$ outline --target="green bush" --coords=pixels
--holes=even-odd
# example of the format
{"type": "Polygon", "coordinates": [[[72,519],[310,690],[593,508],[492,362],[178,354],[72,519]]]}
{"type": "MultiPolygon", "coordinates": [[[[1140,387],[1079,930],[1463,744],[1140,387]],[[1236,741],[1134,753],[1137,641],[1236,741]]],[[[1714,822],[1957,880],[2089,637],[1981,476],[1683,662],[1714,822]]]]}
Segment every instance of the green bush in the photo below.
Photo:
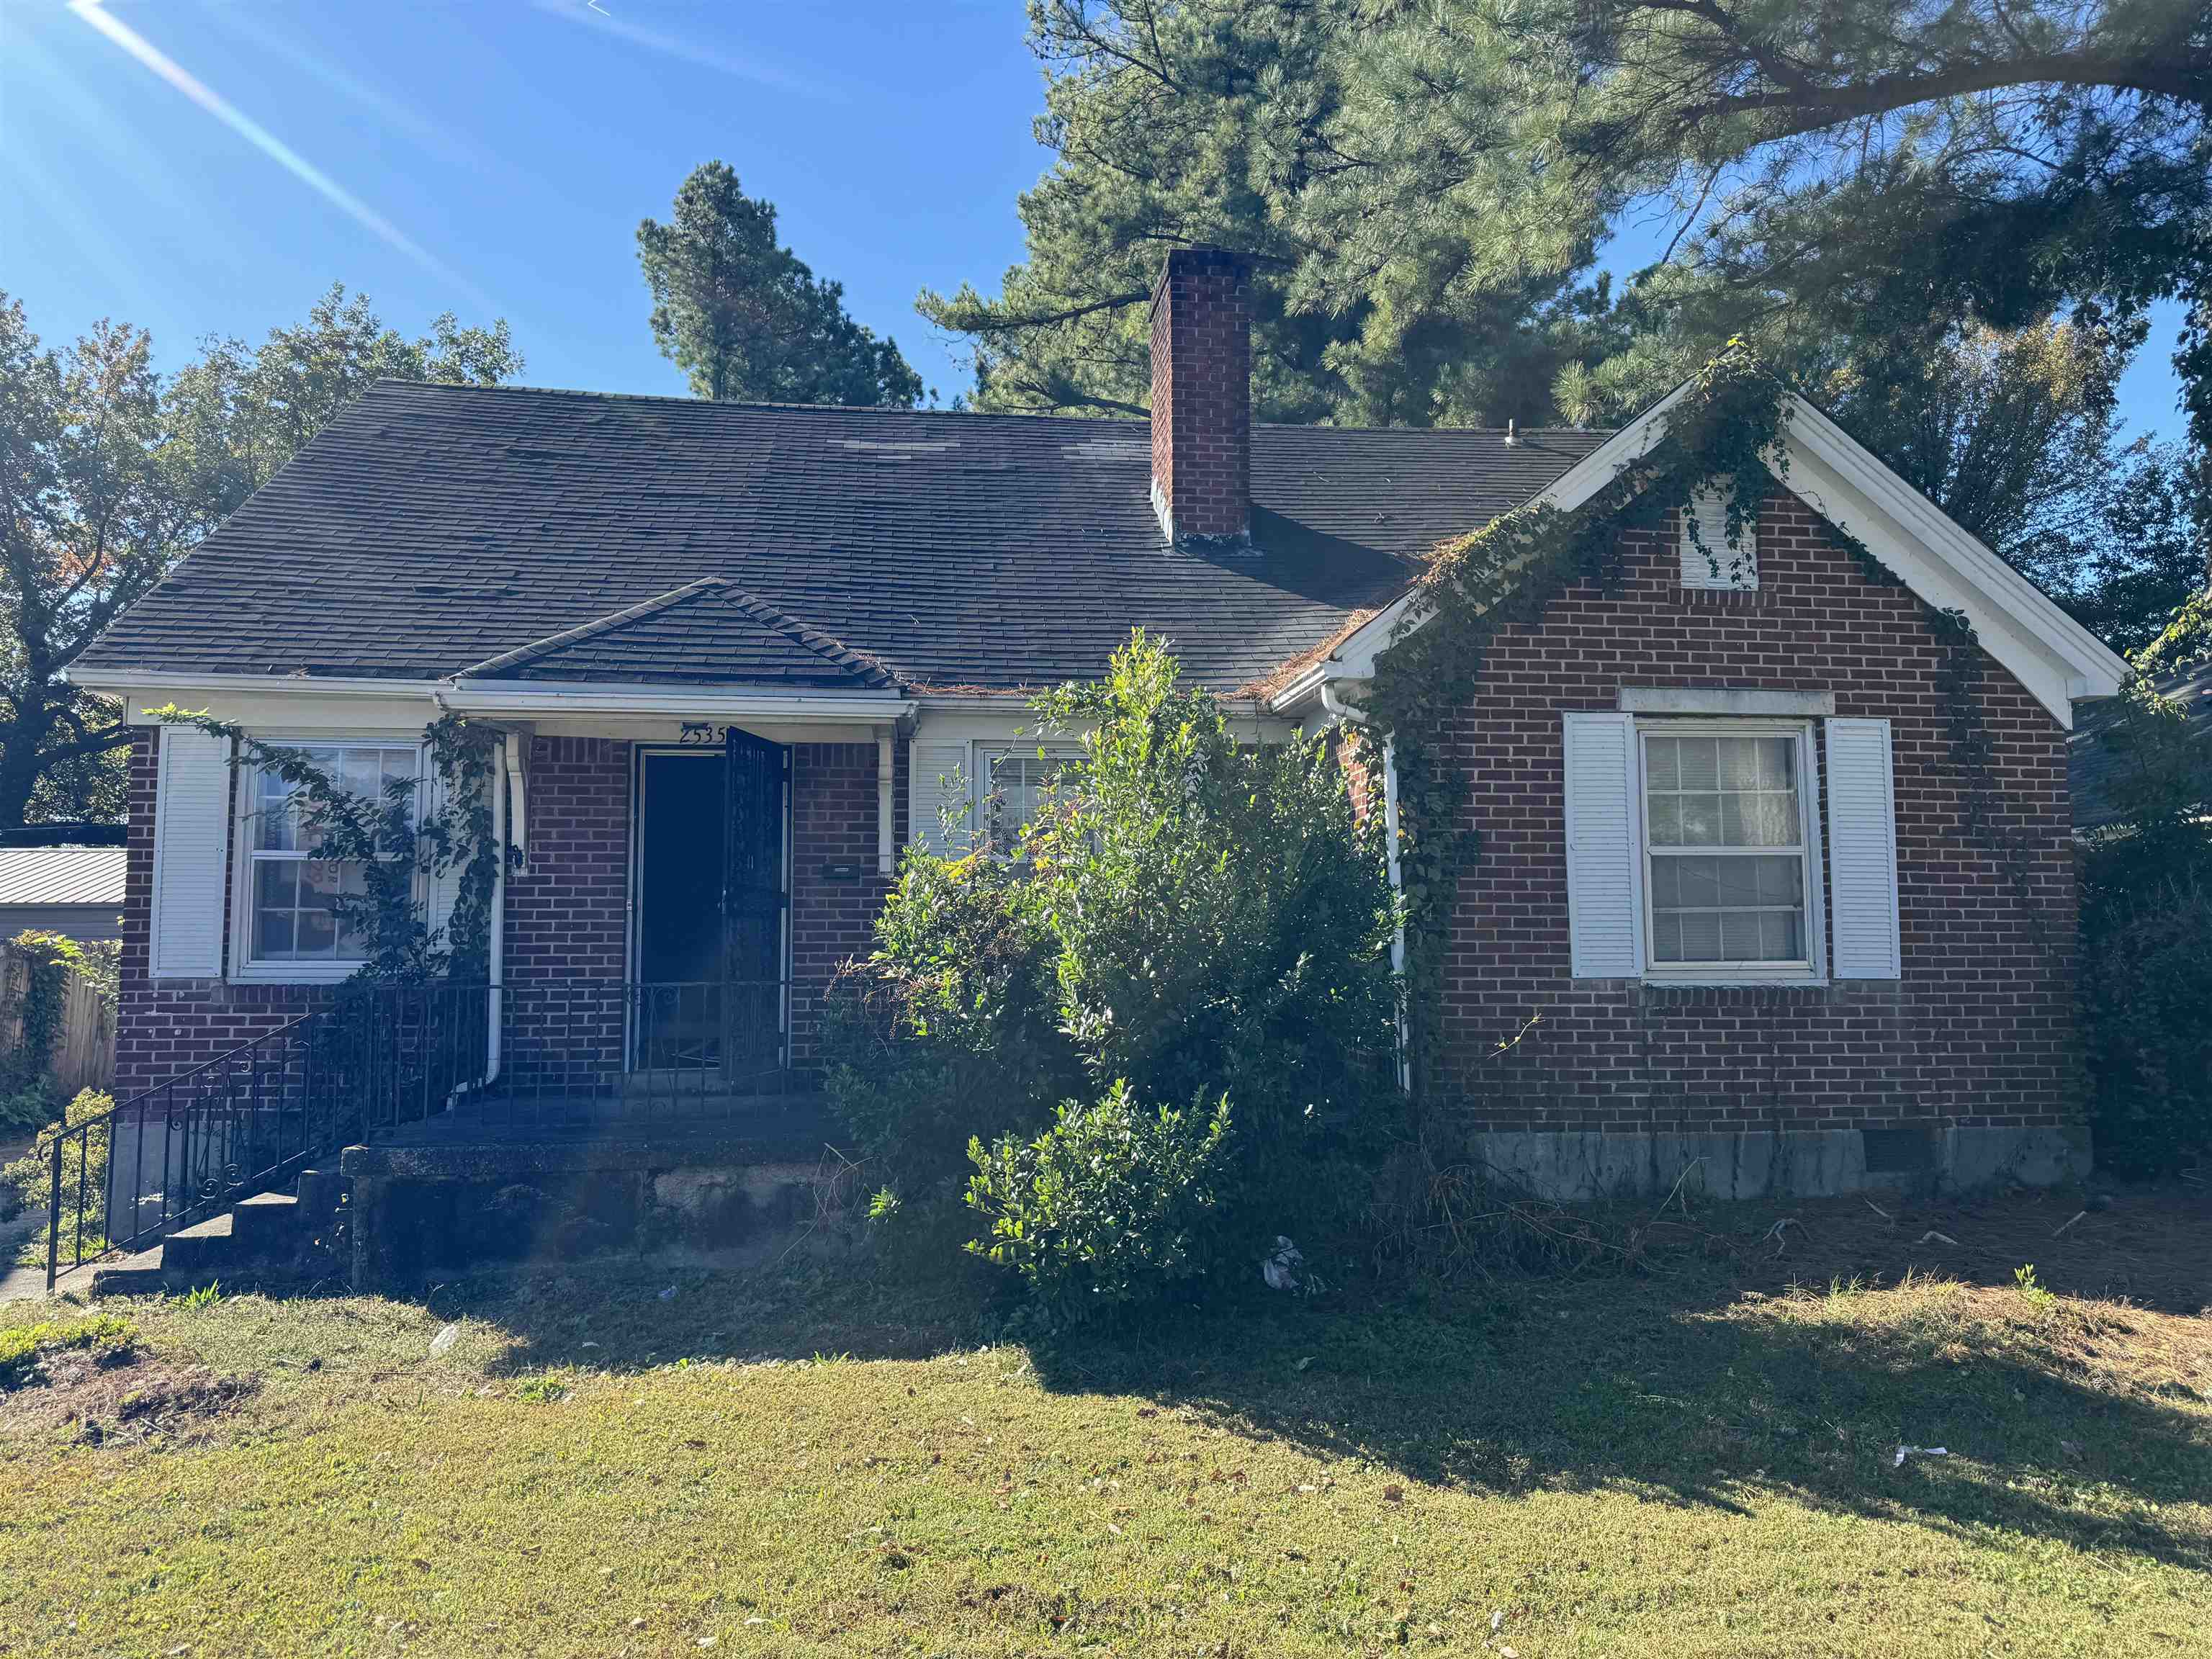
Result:
{"type": "Polygon", "coordinates": [[[2149,1174],[2212,1152],[2212,751],[2191,738],[2179,709],[2138,686],[2099,739],[2119,750],[2124,761],[2113,793],[2126,816],[2096,836],[2078,860],[2081,901],[2077,993],[2092,1119],[2099,1163],[2127,1173],[2149,1174]]]}
{"type": "Polygon", "coordinates": [[[1085,1086],[1076,1050],[1058,1025],[1051,936],[1019,908],[1011,866],[983,856],[948,861],[911,851],[876,926],[878,949],[867,963],[851,964],[834,980],[823,1007],[819,1039],[829,1099],[882,1183],[921,1203],[951,1198],[967,1170],[970,1139],[1033,1132],[1049,1120],[1051,1103],[1085,1086]]]}
{"type": "MultiPolygon", "coordinates": [[[[1010,854],[945,860],[911,850],[867,961],[851,967],[833,994],[823,1040],[832,1103],[891,1182],[939,1183],[969,1145],[984,1184],[977,1209],[998,1220],[1033,1216],[1026,1182],[1049,1175],[1062,1183],[1054,1212],[1072,1214],[1084,1170],[1057,1161],[1058,1148],[1095,1133],[1070,1100],[1154,1103],[1226,1100],[1238,1130],[1207,1147],[1204,1244],[1176,1255],[1197,1271],[1220,1252],[1259,1254],[1277,1234],[1326,1231],[1353,1214],[1369,1169],[1394,1128],[1397,1001],[1388,957],[1396,917],[1377,823],[1355,813],[1345,774],[1322,744],[1241,744],[1216,699],[1181,687],[1174,658],[1139,634],[1097,684],[1065,687],[1034,704],[1042,734],[1081,733],[1082,753],[1010,854]]],[[[1093,1177],[1104,1188],[1083,1213],[1122,1212],[1123,1164],[1108,1158],[1093,1177]]],[[[1042,1289],[1047,1276],[996,1233],[994,1251],[1042,1289]]],[[[1147,1269],[1117,1282],[1159,1285],[1177,1276],[1147,1269]]]]}
{"type": "Polygon", "coordinates": [[[968,1182],[967,1203],[988,1222],[988,1237],[969,1245],[975,1252],[1016,1272],[1045,1306],[1065,1316],[1079,1316],[1099,1308],[1149,1300],[1204,1276],[1220,1250],[1223,1215],[1216,1200],[1230,1170],[1231,1115],[1228,1101],[1148,1111],[1136,1103],[1126,1082],[1117,1080],[1096,1105],[1070,1101],[1060,1106],[1052,1126],[1031,1139],[1008,1135],[988,1147],[979,1139],[970,1149],[976,1171],[968,1182]]]}
{"type": "Polygon", "coordinates": [[[2116,884],[2085,905],[2079,983],[2091,1113],[2099,1163],[2133,1175],[2172,1169],[2178,1160],[2212,1154],[2212,872],[2186,870],[2116,884]]]}

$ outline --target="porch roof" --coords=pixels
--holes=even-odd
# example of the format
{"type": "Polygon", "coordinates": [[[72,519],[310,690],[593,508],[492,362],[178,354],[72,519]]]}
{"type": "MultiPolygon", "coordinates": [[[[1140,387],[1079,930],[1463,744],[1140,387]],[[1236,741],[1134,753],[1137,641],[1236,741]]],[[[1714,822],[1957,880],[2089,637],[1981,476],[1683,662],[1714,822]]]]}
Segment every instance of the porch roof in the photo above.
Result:
{"type": "Polygon", "coordinates": [[[1603,440],[1593,432],[1342,428],[1259,425],[1253,431],[1254,533],[1249,549],[1205,550],[1169,544],[1151,506],[1148,429],[1137,422],[791,406],[381,382],[345,411],[90,650],[76,677],[151,672],[434,683],[507,659],[513,678],[769,685],[805,696],[824,661],[835,690],[853,689],[868,664],[902,686],[1005,691],[1094,675],[1136,625],[1171,641],[1196,684],[1235,690],[1333,635],[1356,613],[1401,590],[1430,549],[1534,495],[1603,440]],[[654,611],[653,603],[706,578],[723,585],[654,611]]]}

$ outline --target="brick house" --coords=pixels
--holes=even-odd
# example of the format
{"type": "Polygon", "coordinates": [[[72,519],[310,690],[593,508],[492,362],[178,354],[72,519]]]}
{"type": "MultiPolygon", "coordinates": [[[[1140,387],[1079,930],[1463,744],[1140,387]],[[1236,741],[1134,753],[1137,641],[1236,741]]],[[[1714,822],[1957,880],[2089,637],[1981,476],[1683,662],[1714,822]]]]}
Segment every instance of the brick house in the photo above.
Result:
{"type": "MultiPolygon", "coordinates": [[[[1134,626],[1163,636],[1258,739],[1322,730],[1355,712],[1429,550],[1528,501],[1587,501],[1664,425],[1667,401],[1620,431],[1358,430],[1252,423],[1245,282],[1231,256],[1195,249],[1170,255],[1154,300],[1151,424],[380,383],[117,625],[75,676],[125,701],[133,740],[118,1098],[249,1043],[316,1009],[354,969],[329,897],[344,871],[296,846],[279,784],[235,764],[223,741],[147,719],[163,702],[210,710],[270,741],[313,745],[363,780],[415,775],[422,726],[452,709],[502,733],[495,816],[510,854],[495,902],[492,1069],[623,1096],[626,1078],[807,1073],[820,995],[838,962],[860,951],[903,846],[1003,830],[1052,762],[1024,732],[1026,690],[1096,672],[1134,626]]],[[[1845,1189],[1905,1168],[2051,1179],[2087,1158],[2071,1097],[2068,740],[2076,700],[2112,696],[2124,666],[2052,603],[1802,402],[1788,424],[1789,464],[1737,568],[1717,576],[1680,534],[1630,533],[1620,580],[1567,593],[1499,641],[1449,737],[1474,784],[1464,811],[1485,843],[1451,913],[1445,1068],[1491,1160],[1563,1194],[1663,1183],[1695,1160],[1715,1190],[1845,1189]],[[1968,787],[1949,758],[1942,654],[1921,601],[1967,615],[2012,863],[1966,834],[1968,787]],[[1829,526],[1844,525],[1904,585],[1874,583],[1829,526]],[[1492,1048],[1534,1015],[1532,1035],[1500,1058],[1492,1048]]]]}

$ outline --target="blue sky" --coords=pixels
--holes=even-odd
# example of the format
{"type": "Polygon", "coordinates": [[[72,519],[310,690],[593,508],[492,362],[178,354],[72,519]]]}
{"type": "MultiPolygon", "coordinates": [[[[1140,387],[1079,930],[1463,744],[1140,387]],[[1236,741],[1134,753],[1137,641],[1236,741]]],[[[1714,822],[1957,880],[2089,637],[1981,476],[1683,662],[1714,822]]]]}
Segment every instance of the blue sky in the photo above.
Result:
{"type": "MultiPolygon", "coordinates": [[[[58,0],[0,0],[0,288],[24,301],[35,331],[58,343],[103,315],[150,327],[162,367],[175,368],[209,332],[256,338],[296,318],[333,279],[370,293],[386,320],[411,334],[447,308],[470,321],[508,318],[535,385],[681,393],[683,379],[653,346],[633,238],[640,217],[662,215],[691,167],[718,156],[779,208],[781,236],[819,275],[843,281],[854,314],[897,341],[925,380],[948,398],[968,383],[964,367],[911,309],[917,290],[971,280],[988,291],[1022,251],[1015,199],[1050,161],[1030,135],[1042,92],[1018,1],[596,0],[106,0],[108,30],[58,0]]],[[[2163,318],[2125,387],[2130,425],[2177,434],[2169,319],[2163,318]]]]}

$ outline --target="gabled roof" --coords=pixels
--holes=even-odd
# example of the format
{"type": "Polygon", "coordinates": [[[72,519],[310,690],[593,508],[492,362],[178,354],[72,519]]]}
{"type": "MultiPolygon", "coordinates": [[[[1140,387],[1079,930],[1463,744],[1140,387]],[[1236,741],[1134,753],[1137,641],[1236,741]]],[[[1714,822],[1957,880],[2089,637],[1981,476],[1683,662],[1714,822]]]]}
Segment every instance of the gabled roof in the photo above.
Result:
{"type": "Polygon", "coordinates": [[[525,679],[579,683],[737,684],[858,690],[889,687],[893,680],[880,664],[719,578],[708,577],[463,670],[459,679],[525,679]]]}
{"type": "Polygon", "coordinates": [[[124,901],[126,851],[119,847],[50,847],[0,848],[0,906],[21,907],[100,906],[119,907],[124,901]]]}
{"type": "MultiPolygon", "coordinates": [[[[1095,675],[1136,625],[1170,640],[1195,684],[1233,691],[1402,589],[1430,549],[1534,495],[1604,441],[1602,433],[1452,430],[1255,426],[1253,435],[1254,538],[1249,550],[1169,546],[1151,507],[1149,429],[1137,422],[737,404],[383,381],[349,407],[94,647],[73,674],[240,674],[425,682],[448,678],[537,644],[527,673],[551,673],[549,641],[582,629],[558,654],[609,675],[632,647],[665,668],[686,628],[720,608],[779,685],[805,667],[805,640],[736,604],[739,594],[911,686],[1011,690],[1095,675]],[[705,579],[728,586],[618,629],[608,620],[705,579]]],[[[721,667],[744,666],[732,645],[721,667]]]]}
{"type": "MultiPolygon", "coordinates": [[[[1940,610],[1961,611],[1972,622],[1982,646],[2069,730],[2073,724],[2072,700],[2112,697],[2129,677],[2128,665],[2051,599],[1904,481],[1806,398],[1790,392],[1782,444],[1786,447],[1786,487],[1836,526],[1852,535],[1913,592],[1940,610]]],[[[1369,677],[1416,596],[1410,587],[1365,617],[1354,617],[1328,645],[1277,675],[1271,700],[1279,709],[1301,705],[1328,678],[1369,677]]],[[[1569,511],[1589,500],[1664,435],[1666,414],[1687,390],[1687,381],[1590,452],[1532,498],[1569,511]]]]}

